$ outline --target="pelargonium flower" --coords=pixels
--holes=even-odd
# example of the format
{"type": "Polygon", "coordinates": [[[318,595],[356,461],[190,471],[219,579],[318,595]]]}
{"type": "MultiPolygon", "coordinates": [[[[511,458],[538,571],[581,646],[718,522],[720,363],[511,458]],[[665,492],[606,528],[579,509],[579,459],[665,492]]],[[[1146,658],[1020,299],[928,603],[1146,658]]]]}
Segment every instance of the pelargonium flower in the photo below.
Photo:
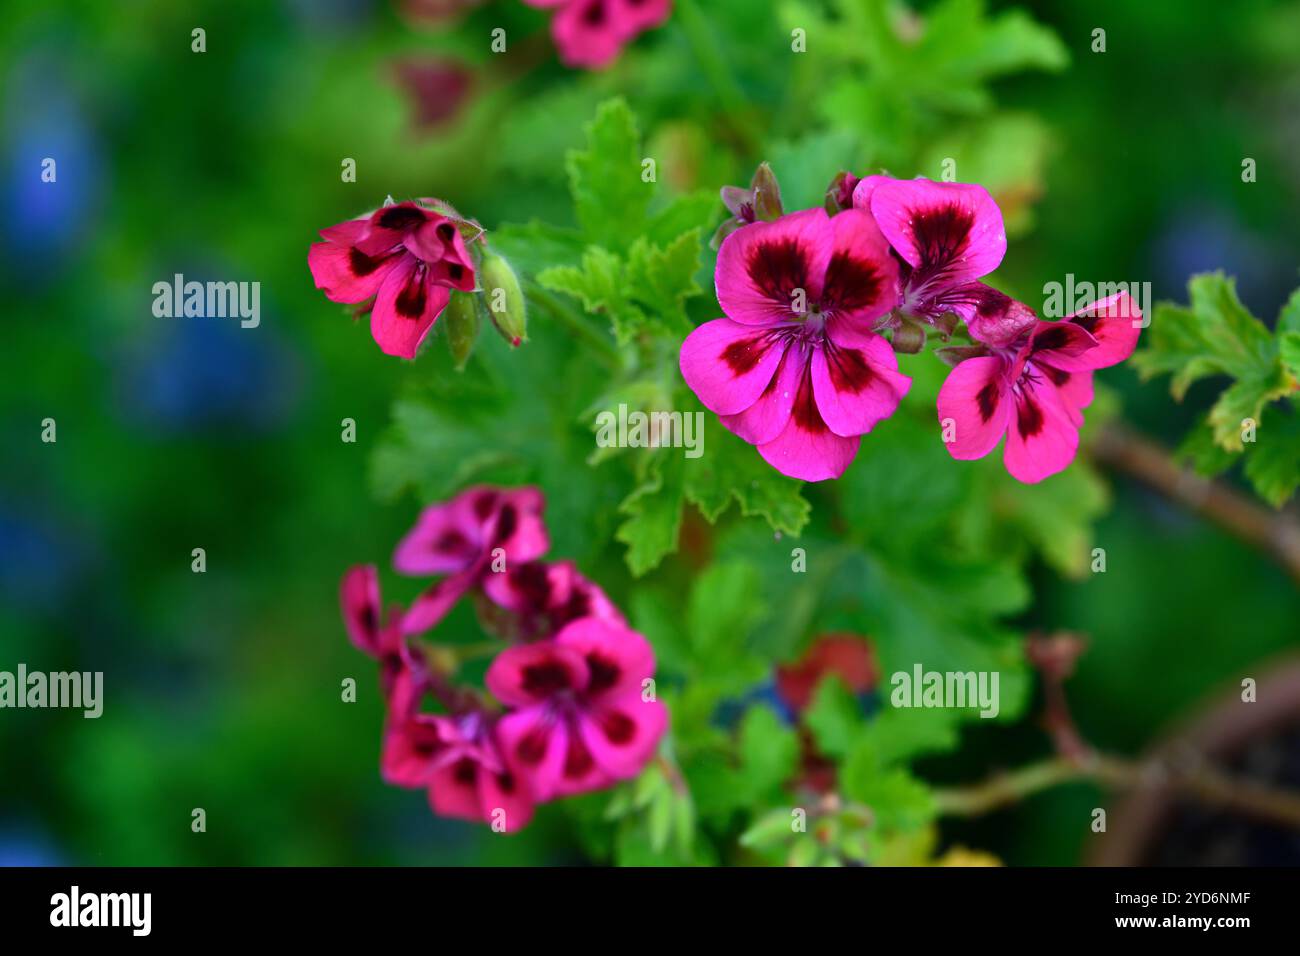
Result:
{"type": "Polygon", "coordinates": [[[765,460],[785,475],[811,481],[838,477],[855,457],[861,436],[895,411],[911,380],[899,372],[893,349],[873,328],[898,300],[898,267],[880,231],[869,214],[855,208],[831,217],[821,208],[792,213],[772,222],[753,222],[728,236],[719,250],[716,272],[717,295],[726,317],[703,324],[689,335],[681,347],[680,366],[685,380],[706,407],[718,414],[723,425],[756,447],[765,460]]]}
{"type": "Polygon", "coordinates": [[[422,689],[414,678],[397,684],[405,690],[390,698],[380,771],[387,784],[410,788],[427,788],[431,807],[439,816],[501,823],[503,832],[514,832],[526,826],[534,813],[530,794],[501,758],[495,734],[495,719],[476,707],[451,716],[418,711],[422,689]]]}
{"type": "Polygon", "coordinates": [[[1083,412],[1093,398],[1092,371],[1121,362],[1132,353],[1140,333],[1141,312],[1128,294],[1120,292],[1060,321],[1040,321],[1029,308],[1010,299],[967,325],[979,345],[952,351],[961,359],[939,390],[937,406],[940,423],[952,423],[953,435],[946,447],[955,459],[966,460],[984,457],[1007,435],[1003,461],[1013,478],[1033,484],[1065,468],[1075,457],[1083,412]]]}
{"type": "Polygon", "coordinates": [[[624,617],[599,587],[579,573],[572,561],[549,563],[534,561],[509,565],[505,572],[486,574],[483,584],[485,593],[497,605],[517,615],[521,638],[528,640],[552,636],[572,621],[591,616],[626,626],[624,617]]]}
{"type": "MultiPolygon", "coordinates": [[[[888,327],[900,329],[904,315],[938,327],[948,335],[956,324],[947,318],[949,312],[968,323],[991,290],[977,280],[995,270],[1005,255],[1007,243],[1001,210],[985,188],[976,184],[934,182],[927,179],[901,180],[874,174],[858,181],[853,191],[853,207],[869,212],[899,259],[901,291],[898,312],[888,327]]],[[[921,340],[909,351],[920,350],[921,340]]]]}
{"type": "Polygon", "coordinates": [[[598,789],[635,776],[651,758],[667,725],[667,712],[657,699],[644,699],[642,682],[653,675],[655,664],[652,648],[642,636],[615,623],[590,616],[570,623],[551,641],[513,646],[499,654],[485,675],[489,691],[514,710],[499,719],[498,734],[507,761],[527,782],[536,801],[598,789]]]}
{"type": "Polygon", "coordinates": [[[544,499],[540,490],[533,487],[514,489],[478,486],[468,489],[449,502],[428,507],[421,514],[414,528],[399,542],[392,561],[397,571],[409,575],[448,575],[415,600],[403,619],[403,630],[409,634],[425,631],[438,622],[464,593],[490,572],[495,552],[504,560],[506,569],[538,558],[549,548],[549,537],[543,521],[544,499]]]}
{"type": "Polygon", "coordinates": [[[551,33],[562,60],[567,66],[594,69],[604,68],[616,59],[624,46],[643,31],[661,25],[671,13],[672,0],[523,0],[531,6],[556,10],[551,22],[551,33]]]}
{"type": "Polygon", "coordinates": [[[414,202],[404,202],[383,207],[366,217],[344,222],[320,231],[325,242],[312,244],[307,259],[316,285],[332,301],[343,303],[368,303],[360,312],[370,311],[372,336],[386,354],[413,359],[422,340],[449,302],[452,290],[471,291],[476,287],[474,265],[456,219],[414,202]]]}

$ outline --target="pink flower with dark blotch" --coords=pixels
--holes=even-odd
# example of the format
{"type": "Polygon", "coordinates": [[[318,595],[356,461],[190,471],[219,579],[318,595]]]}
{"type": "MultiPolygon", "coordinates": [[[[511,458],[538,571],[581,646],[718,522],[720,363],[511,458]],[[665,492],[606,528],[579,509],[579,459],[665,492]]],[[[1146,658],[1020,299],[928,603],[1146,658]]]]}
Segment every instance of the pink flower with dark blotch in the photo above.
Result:
{"type": "Polygon", "coordinates": [[[981,345],[955,350],[962,359],[947,378],[938,395],[937,409],[941,425],[951,421],[954,439],[946,444],[952,457],[962,460],[982,458],[994,449],[1005,433],[1004,463],[1012,476],[1025,483],[1035,483],[1066,468],[1075,457],[1083,414],[1093,397],[1092,371],[1124,361],[1133,351],[1140,333],[1141,312],[1126,292],[1100,301],[1061,321],[1040,321],[1028,307],[1007,298],[995,308],[991,297],[985,311],[967,327],[981,345]]]}
{"type": "Polygon", "coordinates": [[[424,713],[418,710],[423,691],[418,675],[406,674],[397,683],[398,691],[390,698],[381,759],[381,775],[388,784],[409,788],[428,788],[429,803],[439,816],[500,823],[504,832],[514,832],[526,826],[533,814],[533,803],[526,789],[502,759],[495,736],[495,718],[476,708],[452,715],[424,713]]]}
{"type": "Polygon", "coordinates": [[[572,561],[549,563],[533,562],[511,564],[504,572],[487,574],[484,579],[484,591],[495,604],[517,615],[520,635],[525,641],[551,637],[572,621],[591,615],[626,627],[623,616],[599,587],[579,573],[572,561]]]}
{"type": "Polygon", "coordinates": [[[320,231],[325,242],[311,245],[308,261],[315,283],[331,301],[343,303],[368,303],[360,312],[370,311],[372,337],[386,354],[413,359],[420,344],[450,300],[451,290],[472,291],[475,287],[475,269],[456,220],[411,201],[383,207],[367,217],[344,222],[320,231]]]}
{"type": "Polygon", "coordinates": [[[402,629],[402,611],[399,605],[392,605],[386,617],[382,617],[380,591],[377,569],[372,564],[350,568],[343,577],[340,588],[341,607],[348,635],[352,643],[365,654],[378,660],[380,665],[381,685],[386,696],[391,694],[398,675],[406,665],[408,652],[402,629]]]}
{"type": "Polygon", "coordinates": [[[616,60],[624,46],[643,31],[661,25],[671,13],[672,0],[523,0],[533,7],[556,10],[551,22],[551,33],[562,60],[567,66],[594,69],[604,68],[616,60]]]}
{"type": "Polygon", "coordinates": [[[421,633],[440,621],[461,596],[490,572],[495,552],[507,568],[539,558],[549,547],[549,537],[543,520],[544,498],[540,490],[533,487],[514,489],[479,486],[468,489],[449,502],[424,509],[413,529],[399,542],[392,561],[397,571],[409,575],[448,575],[415,600],[401,623],[405,634],[421,633]]]}
{"type": "Polygon", "coordinates": [[[899,259],[901,292],[897,309],[903,314],[931,324],[941,324],[949,312],[969,322],[989,288],[976,280],[995,270],[1005,255],[1007,243],[1001,210],[985,188],[976,184],[934,182],[926,179],[902,180],[874,174],[858,181],[853,192],[853,207],[870,213],[899,259]]]}
{"type": "Polygon", "coordinates": [[[812,481],[839,477],[856,455],[861,436],[893,413],[910,386],[910,378],[900,374],[893,348],[873,329],[898,301],[898,265],[870,215],[854,208],[831,217],[821,208],[788,214],[772,222],[756,222],[729,235],[720,248],[716,270],[717,295],[726,317],[703,324],[691,333],[681,346],[680,367],[687,383],[706,407],[718,414],[723,425],[756,447],[765,460],[787,476],[812,481]]]}
{"type": "Polygon", "coordinates": [[[602,788],[636,775],[652,757],[667,726],[667,711],[656,699],[644,699],[643,682],[654,674],[655,662],[652,648],[642,636],[610,621],[589,617],[570,623],[551,641],[513,646],[499,654],[485,676],[489,691],[514,710],[499,720],[498,735],[506,761],[525,779],[535,800],[543,800],[602,788]]]}

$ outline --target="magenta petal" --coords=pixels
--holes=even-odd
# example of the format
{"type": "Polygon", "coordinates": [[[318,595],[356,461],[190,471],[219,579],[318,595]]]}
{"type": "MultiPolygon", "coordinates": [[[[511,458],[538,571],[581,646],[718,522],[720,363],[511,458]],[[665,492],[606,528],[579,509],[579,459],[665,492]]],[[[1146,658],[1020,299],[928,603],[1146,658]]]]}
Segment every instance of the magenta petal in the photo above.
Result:
{"type": "Polygon", "coordinates": [[[682,344],[679,361],[684,380],[706,407],[720,415],[736,414],[754,404],[772,379],[783,351],[779,334],[722,318],[705,323],[690,333],[682,344]]]}
{"type": "Polygon", "coordinates": [[[511,770],[525,781],[533,798],[540,802],[550,799],[560,789],[568,742],[568,734],[564,723],[551,713],[548,705],[538,705],[506,714],[497,723],[497,734],[504,757],[511,770]]]}
{"type": "Polygon", "coordinates": [[[485,549],[482,525],[465,505],[463,496],[451,502],[428,507],[420,515],[414,527],[399,542],[393,555],[393,565],[400,573],[408,575],[432,575],[462,571],[474,563],[485,549]]]}
{"type": "Polygon", "coordinates": [[[629,36],[612,16],[613,0],[571,0],[556,13],[551,22],[552,37],[563,61],[567,66],[594,69],[601,69],[613,63],[629,36]]]}
{"type": "Polygon", "coordinates": [[[1037,315],[1030,307],[979,281],[944,289],[932,300],[934,307],[953,312],[966,322],[972,338],[981,343],[997,348],[1007,348],[1023,338],[1037,323],[1037,315]]]}
{"type": "Polygon", "coordinates": [[[586,699],[594,700],[606,695],[618,695],[631,691],[641,692],[643,680],[654,676],[655,659],[652,647],[642,635],[606,620],[590,617],[569,623],[555,638],[556,645],[570,650],[583,658],[589,679],[582,691],[586,699]]]}
{"type": "Polygon", "coordinates": [[[715,274],[718,299],[726,315],[735,322],[762,326],[801,320],[822,295],[823,280],[831,255],[833,232],[825,209],[816,208],[788,214],[773,222],[758,222],[730,234],[719,249],[715,274]]]}
{"type": "Polygon", "coordinates": [[[1063,320],[1087,330],[1098,343],[1097,347],[1073,358],[1053,359],[1053,363],[1063,369],[1080,371],[1112,366],[1126,359],[1132,354],[1141,331],[1142,314],[1137,305],[1125,291],[1098,302],[1063,320]]]}
{"type": "Polygon", "coordinates": [[[631,692],[604,701],[584,714],[579,726],[583,739],[598,766],[615,779],[626,779],[637,775],[653,755],[667,727],[668,719],[666,708],[657,700],[644,700],[639,692],[631,692]]]}
{"type": "Polygon", "coordinates": [[[808,360],[808,347],[803,342],[792,342],[781,350],[782,354],[775,373],[760,396],[747,408],[737,414],[720,416],[721,424],[749,443],[757,445],[771,441],[780,435],[789,421],[808,360]]]}
{"type": "Polygon", "coordinates": [[[945,282],[967,282],[990,273],[1000,264],[1006,252],[1006,238],[1002,215],[996,203],[984,187],[974,184],[932,182],[926,179],[892,180],[876,184],[870,196],[871,211],[885,237],[899,254],[926,280],[942,275],[945,282]]]}
{"type": "Polygon", "coordinates": [[[937,409],[941,427],[946,430],[951,420],[954,440],[946,443],[950,455],[959,461],[982,458],[994,449],[1006,431],[1012,407],[1007,361],[994,355],[967,359],[956,366],[949,374],[938,394],[937,409]]]}
{"type": "Polygon", "coordinates": [[[1054,385],[1063,404],[1069,413],[1071,420],[1076,427],[1081,427],[1084,421],[1082,410],[1090,405],[1094,397],[1093,386],[1093,373],[1089,371],[1076,371],[1072,372],[1034,361],[1034,367],[1054,385]]]}
{"type": "Polygon", "coordinates": [[[429,782],[429,800],[432,810],[439,816],[480,822],[485,819],[481,798],[479,780],[484,770],[474,757],[468,754],[463,754],[435,771],[429,782]]]}
{"type": "Polygon", "coordinates": [[[855,457],[860,441],[859,437],[845,438],[832,432],[821,417],[815,402],[810,366],[806,366],[789,422],[779,436],[772,441],[758,446],[759,453],[766,461],[783,474],[806,481],[818,481],[839,477],[855,457]]]}
{"type": "Polygon", "coordinates": [[[479,796],[482,819],[493,824],[498,820],[498,811],[502,812],[503,833],[514,833],[524,828],[532,820],[534,809],[533,802],[524,782],[510,769],[495,773],[481,766],[479,776],[479,796]]]}
{"type": "MultiPolygon", "coordinates": [[[[549,536],[543,519],[544,497],[540,489],[533,487],[525,487],[500,493],[494,518],[490,526],[489,544],[491,548],[502,547],[509,562],[526,562],[541,557],[549,548],[549,536]]],[[[488,489],[475,489],[465,494],[480,493],[488,489]]]]}
{"type": "Polygon", "coordinates": [[[437,771],[437,759],[444,747],[442,737],[436,718],[430,715],[417,715],[408,719],[391,721],[385,730],[381,758],[381,776],[390,785],[410,788],[427,786],[437,771]]]}
{"type": "Polygon", "coordinates": [[[900,300],[899,271],[897,261],[890,253],[888,244],[869,213],[855,208],[843,211],[830,219],[832,247],[821,290],[820,304],[823,311],[834,315],[836,322],[842,326],[854,321],[870,328],[870,323],[898,305],[900,300]]]}
{"type": "Polygon", "coordinates": [[[352,246],[334,242],[321,242],[309,246],[308,261],[315,286],[323,291],[331,301],[346,303],[362,302],[375,294],[399,260],[393,256],[371,258],[352,246]]]}
{"type": "Polygon", "coordinates": [[[386,354],[410,359],[415,357],[418,347],[450,299],[450,289],[429,281],[426,267],[408,254],[398,263],[380,285],[371,318],[371,331],[376,342],[386,354]]]}
{"type": "Polygon", "coordinates": [[[340,594],[342,611],[349,638],[358,649],[375,658],[380,654],[381,600],[377,570],[374,564],[350,568],[345,574],[341,583],[340,594]]]}
{"type": "Polygon", "coordinates": [[[847,324],[836,318],[828,327],[828,340],[823,348],[813,349],[811,361],[811,374],[817,407],[823,420],[832,432],[845,438],[867,433],[880,421],[892,415],[910,387],[911,379],[898,372],[897,358],[891,345],[882,337],[847,324]]]}
{"type": "Polygon", "coordinates": [[[1035,483],[1062,470],[1070,464],[1076,454],[1078,445],[1078,428],[1073,417],[1062,401],[1054,385],[1044,380],[1026,379],[1015,399],[1004,454],[1004,463],[1014,478],[1025,483],[1035,483]]]}
{"type": "Polygon", "coordinates": [[[409,234],[417,229],[433,215],[410,201],[382,207],[371,215],[361,236],[356,243],[357,247],[368,255],[381,255],[400,245],[409,234]]]}
{"type": "Polygon", "coordinates": [[[471,568],[443,579],[418,596],[402,619],[401,628],[403,633],[408,635],[424,633],[437,625],[472,585],[477,575],[477,569],[471,568]]]}
{"type": "Polygon", "coordinates": [[[488,669],[485,680],[488,690],[506,705],[517,707],[526,707],[547,701],[555,695],[580,692],[588,685],[589,673],[583,656],[575,650],[560,646],[551,641],[511,646],[496,657],[488,669]]]}
{"type": "Polygon", "coordinates": [[[1045,363],[1060,367],[1067,367],[1083,358],[1087,353],[1096,349],[1098,341],[1080,325],[1067,321],[1046,322],[1042,320],[1036,324],[1029,343],[1028,354],[1037,363],[1045,363]]]}

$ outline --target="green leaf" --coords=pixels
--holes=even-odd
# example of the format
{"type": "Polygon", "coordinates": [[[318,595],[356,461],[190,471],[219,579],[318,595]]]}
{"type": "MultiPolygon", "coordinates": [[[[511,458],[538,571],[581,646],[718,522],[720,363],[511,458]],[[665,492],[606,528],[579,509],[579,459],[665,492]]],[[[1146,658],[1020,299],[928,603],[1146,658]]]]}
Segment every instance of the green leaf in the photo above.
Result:
{"type": "Polygon", "coordinates": [[[741,725],[738,746],[741,768],[741,782],[749,794],[752,802],[760,802],[765,796],[774,795],[793,774],[798,761],[799,745],[795,730],[783,724],[778,716],[767,707],[759,705],[748,709],[741,725]]]}
{"type": "Polygon", "coordinates": [[[590,246],[584,251],[580,266],[556,266],[545,270],[537,276],[537,281],[545,288],[571,295],[579,299],[588,312],[604,314],[609,318],[616,338],[621,344],[625,344],[645,325],[646,317],[642,310],[628,299],[628,278],[626,266],[620,257],[599,246],[590,246]]]}
{"type": "Polygon", "coordinates": [[[684,336],[692,330],[684,309],[684,303],[687,298],[700,295],[701,290],[695,278],[703,245],[698,227],[681,234],[664,248],[653,245],[642,236],[631,247],[627,275],[632,296],[652,307],[667,318],[667,330],[684,336]]]}
{"type": "Polygon", "coordinates": [[[886,829],[915,830],[925,826],[936,817],[936,808],[930,789],[903,768],[881,770],[869,750],[864,748],[851,753],[841,770],[841,788],[846,796],[865,805],[872,811],[878,827],[886,829]]]}
{"type": "Polygon", "coordinates": [[[859,701],[837,676],[831,675],[818,682],[812,702],[802,715],[803,721],[811,730],[819,752],[829,757],[843,758],[851,749],[864,724],[859,701]]]}
{"type": "Polygon", "coordinates": [[[734,500],[739,504],[742,516],[763,516],[774,531],[797,536],[807,523],[812,509],[800,492],[802,483],[782,475],[765,462],[754,448],[723,428],[714,415],[706,412],[704,452],[700,458],[689,460],[685,464],[686,499],[696,505],[708,522],[714,523],[734,500]]]}
{"type": "Polygon", "coordinates": [[[691,639],[693,653],[697,659],[725,668],[729,659],[736,660],[754,626],[765,614],[765,603],[761,595],[759,574],[752,565],[736,561],[712,564],[699,575],[692,588],[687,609],[687,629],[691,639]]]}
{"type": "Polygon", "coordinates": [[[640,577],[659,565],[665,556],[677,549],[684,501],[680,476],[682,458],[674,449],[646,456],[641,484],[621,503],[619,511],[628,516],[615,532],[616,539],[627,545],[626,563],[634,575],[640,577]]]}
{"type": "Polygon", "coordinates": [[[625,101],[619,97],[601,104],[594,119],[587,127],[588,149],[570,151],[567,158],[567,168],[578,221],[590,242],[618,251],[627,249],[635,232],[629,229],[629,224],[639,224],[644,217],[653,193],[653,185],[642,179],[640,140],[633,114],[625,101]]]}

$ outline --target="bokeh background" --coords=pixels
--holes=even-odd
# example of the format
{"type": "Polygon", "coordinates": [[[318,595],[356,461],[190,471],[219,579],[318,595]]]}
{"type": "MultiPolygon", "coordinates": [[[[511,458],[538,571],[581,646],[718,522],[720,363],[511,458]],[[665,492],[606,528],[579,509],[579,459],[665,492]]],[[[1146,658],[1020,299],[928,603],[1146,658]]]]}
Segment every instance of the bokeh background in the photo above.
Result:
{"type": "MultiPolygon", "coordinates": [[[[542,14],[512,0],[487,4],[448,24],[416,18],[390,0],[225,0],[207,3],[10,0],[1,41],[0,278],[7,294],[0,351],[0,668],[105,671],[105,715],[93,722],[72,711],[0,711],[0,864],[527,864],[582,862],[569,817],[549,812],[517,840],[430,815],[421,795],[382,786],[377,774],[380,710],[369,664],[348,646],[337,612],[336,582],[346,565],[385,558],[420,502],[376,497],[368,463],[398,389],[431,374],[427,364],[393,361],[312,286],[305,255],[318,229],[396,197],[442,195],[487,224],[570,218],[561,160],[600,101],[618,92],[631,103],[671,186],[689,190],[745,181],[757,160],[921,172],[925,156],[963,155],[998,192],[1014,234],[1000,283],[1030,301],[1043,282],[1066,276],[1152,282],[1156,299],[1183,299],[1190,274],[1217,267],[1237,276],[1243,302],[1269,322],[1300,279],[1300,3],[1214,3],[1018,3],[1060,39],[1035,67],[992,78],[954,146],[939,119],[955,106],[864,84],[850,91],[825,84],[815,36],[797,68],[776,69],[769,49],[788,48],[788,17],[749,1],[690,4],[601,74],[572,73],[556,61],[542,14]],[[261,327],[247,331],[231,320],[154,318],[151,286],[174,275],[261,282],[261,327]],[[356,705],[339,702],[339,681],[352,675],[365,691],[356,705]],[[493,57],[488,32],[506,26],[513,52],[493,57]],[[40,160],[57,156],[57,185],[40,183],[40,160]],[[190,808],[206,808],[208,833],[190,833],[190,808]],[[207,573],[190,573],[192,548],[207,549],[207,573]],[[39,441],[43,418],[57,419],[57,444],[39,441]],[[341,419],[357,420],[357,443],[339,441],[341,419]],[[191,29],[207,30],[207,53],[191,53],[191,29]],[[357,183],[340,181],[342,158],[356,159],[357,183]],[[1258,182],[1242,183],[1242,158],[1257,160],[1258,182]],[[1095,27],[1107,30],[1107,53],[1089,51],[1095,27]],[[866,114],[895,111],[898,134],[866,114]]],[[[1042,568],[1023,627],[1084,631],[1093,641],[1071,686],[1076,718],[1098,746],[1135,754],[1209,694],[1261,673],[1261,662],[1296,645],[1300,594],[1273,561],[1123,476],[1113,478],[1114,503],[1099,525],[1110,567],[1107,575],[1069,582],[1042,568]]],[[[971,824],[949,825],[949,835],[1021,864],[1085,862],[1088,838],[1055,821],[1099,804],[1093,788],[1063,787],[971,824]]],[[[1108,374],[1129,422],[1157,441],[1175,444],[1214,395],[1194,390],[1183,405],[1122,367],[1108,374]]],[[[968,732],[960,753],[929,768],[939,779],[969,779],[1042,751],[1040,733],[1031,721],[968,732]]]]}

